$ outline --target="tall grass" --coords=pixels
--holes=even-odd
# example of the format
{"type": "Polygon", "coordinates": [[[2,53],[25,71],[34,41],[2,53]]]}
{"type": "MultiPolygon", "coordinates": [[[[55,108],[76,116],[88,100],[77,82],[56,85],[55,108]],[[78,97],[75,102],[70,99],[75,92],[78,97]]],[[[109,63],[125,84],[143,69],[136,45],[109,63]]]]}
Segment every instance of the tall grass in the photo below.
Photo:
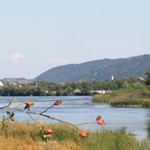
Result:
{"type": "MultiPolygon", "coordinates": [[[[81,148],[70,138],[74,137],[74,135],[76,132],[75,133],[73,128],[72,130],[67,128],[66,127],[66,126],[51,124],[52,125],[46,124],[42,125],[42,126],[36,123],[8,123],[8,127],[6,131],[4,131],[0,130],[0,150],[45,150],[68,150],[72,149],[73,150],[78,149],[76,150],[81,150],[81,148]],[[43,136],[49,128],[52,128],[54,132],[51,139],[47,141],[43,136]],[[70,140],[70,146],[67,141],[67,140],[70,140]]],[[[1,125],[0,128],[2,128],[1,125]]]]}
{"type": "Polygon", "coordinates": [[[4,131],[0,131],[0,149],[3,150],[24,150],[22,149],[29,150],[146,150],[150,149],[150,145],[148,145],[148,141],[138,141],[132,136],[127,133],[125,129],[123,129],[115,131],[106,131],[108,130],[97,131],[96,133],[90,132],[87,138],[83,138],[79,137],[79,131],[64,125],[58,124],[45,124],[42,126],[37,124],[29,123],[12,123],[14,124],[9,124],[8,130],[4,131]],[[43,135],[48,128],[49,128],[53,129],[54,133],[52,135],[51,139],[47,141],[43,138],[43,135]]]}
{"type": "Polygon", "coordinates": [[[107,103],[113,106],[118,107],[137,107],[150,108],[150,97],[146,96],[142,96],[144,95],[141,93],[136,92],[138,91],[119,91],[115,92],[101,95],[97,95],[93,96],[93,102],[102,103],[107,103]]]}

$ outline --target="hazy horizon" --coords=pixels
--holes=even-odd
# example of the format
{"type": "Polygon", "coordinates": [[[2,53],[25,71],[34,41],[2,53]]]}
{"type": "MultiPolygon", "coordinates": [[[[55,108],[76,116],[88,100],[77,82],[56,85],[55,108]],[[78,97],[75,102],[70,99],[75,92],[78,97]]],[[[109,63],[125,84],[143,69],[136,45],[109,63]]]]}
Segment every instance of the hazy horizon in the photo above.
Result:
{"type": "Polygon", "coordinates": [[[36,77],[45,72],[49,70],[54,68],[63,66],[73,64],[80,64],[89,62],[98,60],[109,59],[113,60],[116,59],[130,58],[134,57],[146,55],[150,55],[150,54],[143,54],[139,55],[127,57],[113,58],[105,58],[101,59],[91,60],[85,62],[75,63],[71,63],[57,66],[51,68],[47,68],[49,69],[43,71],[43,72],[40,73],[36,76],[32,78],[28,78],[21,76],[23,77],[8,77],[10,76],[6,77],[2,78],[2,79],[7,78],[19,78],[32,79],[36,78],[36,77]]]}

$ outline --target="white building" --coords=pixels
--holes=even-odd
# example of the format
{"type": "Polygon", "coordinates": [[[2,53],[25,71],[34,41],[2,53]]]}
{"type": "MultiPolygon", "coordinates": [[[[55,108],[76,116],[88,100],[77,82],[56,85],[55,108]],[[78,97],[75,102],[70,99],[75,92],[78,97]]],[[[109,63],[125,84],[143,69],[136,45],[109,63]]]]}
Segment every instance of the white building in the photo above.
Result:
{"type": "Polygon", "coordinates": [[[4,86],[3,85],[3,84],[0,80],[0,87],[4,86]]]}

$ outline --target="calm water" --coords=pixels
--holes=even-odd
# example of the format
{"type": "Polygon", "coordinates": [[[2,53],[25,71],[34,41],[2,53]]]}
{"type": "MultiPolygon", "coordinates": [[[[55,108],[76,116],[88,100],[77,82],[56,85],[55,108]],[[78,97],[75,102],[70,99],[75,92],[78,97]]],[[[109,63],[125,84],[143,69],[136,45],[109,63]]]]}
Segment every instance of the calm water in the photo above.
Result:
{"type": "MultiPolygon", "coordinates": [[[[60,118],[60,119],[74,124],[78,124],[86,122],[93,122],[98,115],[101,115],[103,120],[105,120],[106,124],[104,128],[107,129],[117,129],[125,127],[127,130],[134,134],[137,138],[141,139],[145,138],[150,137],[150,109],[136,108],[114,108],[108,105],[98,105],[91,102],[92,97],[87,96],[69,96],[59,97],[56,96],[52,97],[13,97],[18,100],[18,102],[13,103],[12,106],[15,106],[21,103],[26,99],[28,99],[34,102],[34,105],[32,109],[34,111],[42,112],[45,108],[49,107],[55,100],[60,99],[62,100],[62,104],[53,108],[53,109],[48,110],[47,113],[48,114],[54,117],[60,118]]],[[[25,121],[32,122],[32,119],[25,113],[15,112],[17,121],[25,121]]],[[[80,125],[79,127],[83,129],[94,131],[100,130],[102,129],[99,125],[90,123],[92,124],[80,125]]],[[[12,97],[0,97],[0,106],[6,105],[7,103],[13,99],[14,98],[12,97]]],[[[45,122],[49,122],[52,123],[56,121],[50,120],[46,119],[48,118],[43,118],[45,122]]],[[[33,114],[34,119],[35,119],[39,120],[39,116],[34,116],[33,114]]],[[[1,116],[6,113],[4,112],[6,111],[1,110],[1,116]]],[[[23,108],[25,106],[23,105],[19,107],[23,108]]]]}

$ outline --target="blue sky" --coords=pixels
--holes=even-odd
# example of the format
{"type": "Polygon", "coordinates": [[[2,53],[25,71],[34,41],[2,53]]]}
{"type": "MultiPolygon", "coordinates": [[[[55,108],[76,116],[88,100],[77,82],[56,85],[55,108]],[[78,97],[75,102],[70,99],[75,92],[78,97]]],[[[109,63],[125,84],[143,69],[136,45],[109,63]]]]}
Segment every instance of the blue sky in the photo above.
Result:
{"type": "Polygon", "coordinates": [[[18,77],[33,78],[45,71],[51,68],[58,66],[72,63],[76,64],[93,60],[108,58],[121,58],[135,56],[145,54],[150,54],[150,0],[126,0],[122,1],[118,0],[47,0],[0,0],[0,75],[0,79],[7,77],[18,77]]]}

